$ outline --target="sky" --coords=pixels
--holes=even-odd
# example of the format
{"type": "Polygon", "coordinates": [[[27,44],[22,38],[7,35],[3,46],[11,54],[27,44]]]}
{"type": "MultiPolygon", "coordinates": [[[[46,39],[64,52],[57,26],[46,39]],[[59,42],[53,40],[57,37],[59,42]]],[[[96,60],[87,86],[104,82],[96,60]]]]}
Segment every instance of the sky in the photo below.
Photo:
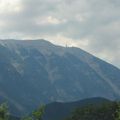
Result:
{"type": "Polygon", "coordinates": [[[0,0],[0,39],[45,39],[60,45],[67,46],[65,45],[79,47],[108,62],[111,63],[120,68],[120,0],[0,0]]]}

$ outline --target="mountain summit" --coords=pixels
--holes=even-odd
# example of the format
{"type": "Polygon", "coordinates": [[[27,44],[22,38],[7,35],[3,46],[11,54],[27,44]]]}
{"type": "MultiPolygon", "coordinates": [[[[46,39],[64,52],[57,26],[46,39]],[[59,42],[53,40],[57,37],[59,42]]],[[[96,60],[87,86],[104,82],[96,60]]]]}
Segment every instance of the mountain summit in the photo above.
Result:
{"type": "Polygon", "coordinates": [[[84,51],[78,48],[72,47],[63,47],[54,45],[49,42],[42,40],[1,40],[0,43],[0,100],[2,101],[7,100],[9,104],[14,107],[11,107],[11,111],[17,113],[25,113],[26,111],[30,111],[35,108],[40,104],[52,102],[57,101],[61,101],[65,102],[74,101],[86,98],[95,97],[102,97],[110,99],[120,99],[120,70],[112,65],[84,51]]]}

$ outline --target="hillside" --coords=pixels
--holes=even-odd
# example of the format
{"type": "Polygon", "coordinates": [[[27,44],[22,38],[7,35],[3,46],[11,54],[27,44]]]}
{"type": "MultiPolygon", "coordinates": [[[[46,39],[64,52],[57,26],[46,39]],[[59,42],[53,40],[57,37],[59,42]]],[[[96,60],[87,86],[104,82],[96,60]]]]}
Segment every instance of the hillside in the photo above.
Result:
{"type": "Polygon", "coordinates": [[[46,104],[45,110],[45,114],[43,116],[43,120],[63,120],[68,117],[72,115],[71,114],[78,108],[81,109],[86,107],[90,105],[93,105],[97,107],[99,105],[111,103],[112,102],[108,100],[103,98],[88,98],[90,99],[86,99],[74,102],[63,103],[57,102],[51,103],[47,105],[46,104]]]}
{"type": "Polygon", "coordinates": [[[90,105],[79,108],[78,108],[67,118],[65,119],[68,120],[119,120],[120,118],[120,104],[115,102],[108,102],[110,103],[106,103],[95,105],[90,105]]]}

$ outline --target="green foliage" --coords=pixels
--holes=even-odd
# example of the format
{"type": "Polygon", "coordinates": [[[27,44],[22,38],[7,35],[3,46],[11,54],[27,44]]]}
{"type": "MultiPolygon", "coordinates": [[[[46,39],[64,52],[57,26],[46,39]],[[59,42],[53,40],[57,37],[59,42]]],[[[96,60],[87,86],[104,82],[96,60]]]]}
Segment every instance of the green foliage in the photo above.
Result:
{"type": "MultiPolygon", "coordinates": [[[[107,103],[96,105],[91,105],[85,106],[81,108],[77,108],[70,117],[65,120],[120,120],[120,103],[118,102],[109,102],[107,103]]],[[[34,111],[33,110],[32,115],[25,117],[22,119],[20,120],[42,120],[42,117],[44,113],[45,107],[46,106],[42,106],[40,107],[34,111]]],[[[9,116],[8,107],[6,103],[4,103],[0,105],[0,120],[9,120],[9,116]]]]}
{"type": "Polygon", "coordinates": [[[120,119],[116,119],[116,110],[118,107],[117,103],[105,103],[105,104],[94,106],[96,105],[91,105],[81,108],[76,109],[72,116],[66,120],[120,120],[120,119]]]}
{"type": "Polygon", "coordinates": [[[42,117],[44,113],[45,106],[42,106],[37,109],[38,110],[33,111],[31,116],[28,116],[21,119],[23,120],[42,120],[42,117]]]}
{"type": "Polygon", "coordinates": [[[8,109],[8,107],[6,103],[4,103],[0,105],[0,120],[8,120],[9,116],[8,109]]]}
{"type": "Polygon", "coordinates": [[[117,105],[118,107],[116,111],[116,119],[114,120],[120,120],[120,102],[118,102],[117,105]]]}
{"type": "Polygon", "coordinates": [[[26,117],[25,117],[20,120],[33,120],[32,117],[28,117],[30,116],[26,117]]]}
{"type": "Polygon", "coordinates": [[[37,109],[38,110],[33,111],[32,115],[33,115],[34,120],[42,120],[42,116],[44,112],[45,106],[42,106],[37,109]]]}

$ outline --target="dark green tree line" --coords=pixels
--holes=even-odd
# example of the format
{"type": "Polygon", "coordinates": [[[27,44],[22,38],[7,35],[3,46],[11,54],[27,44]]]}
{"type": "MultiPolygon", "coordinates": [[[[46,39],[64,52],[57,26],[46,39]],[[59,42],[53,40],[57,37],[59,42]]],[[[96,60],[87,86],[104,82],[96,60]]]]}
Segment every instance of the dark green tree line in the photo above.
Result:
{"type": "Polygon", "coordinates": [[[120,120],[120,103],[114,102],[109,102],[111,103],[107,103],[100,105],[96,105],[98,106],[93,105],[85,106],[86,107],[76,109],[71,116],[72,117],[70,117],[65,120],[120,120]]]}

